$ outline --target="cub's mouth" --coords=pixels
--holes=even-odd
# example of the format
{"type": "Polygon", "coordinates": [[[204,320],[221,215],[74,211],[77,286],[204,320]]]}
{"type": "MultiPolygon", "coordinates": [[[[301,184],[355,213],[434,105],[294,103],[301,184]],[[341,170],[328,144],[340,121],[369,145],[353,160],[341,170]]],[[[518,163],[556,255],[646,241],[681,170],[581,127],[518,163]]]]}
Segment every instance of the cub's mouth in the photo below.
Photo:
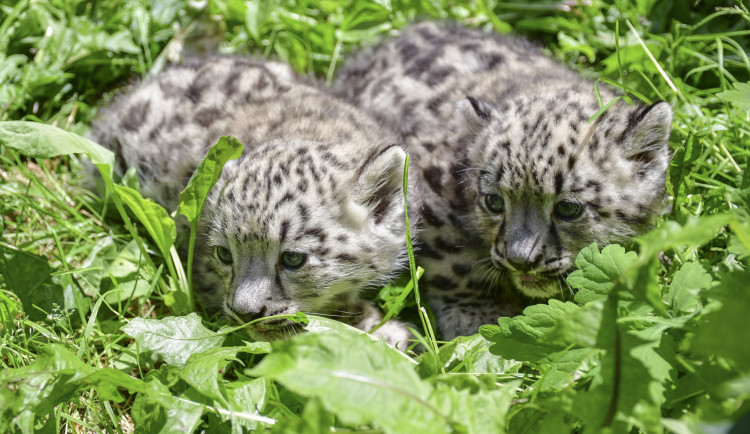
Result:
{"type": "Polygon", "coordinates": [[[277,340],[286,340],[291,338],[304,331],[303,326],[281,318],[279,323],[269,324],[265,321],[254,324],[245,329],[247,334],[256,341],[265,341],[269,342],[277,340]]]}
{"type": "Polygon", "coordinates": [[[288,339],[298,334],[304,330],[303,326],[285,318],[276,318],[264,319],[263,317],[250,320],[245,320],[229,306],[225,304],[225,312],[237,325],[243,325],[253,321],[255,322],[246,326],[244,330],[254,341],[266,341],[283,340],[288,339]]]}
{"type": "Polygon", "coordinates": [[[518,290],[528,297],[537,298],[550,298],[556,296],[563,295],[565,284],[561,281],[561,277],[556,274],[551,275],[543,273],[521,272],[509,271],[508,273],[511,281],[518,290]]]}

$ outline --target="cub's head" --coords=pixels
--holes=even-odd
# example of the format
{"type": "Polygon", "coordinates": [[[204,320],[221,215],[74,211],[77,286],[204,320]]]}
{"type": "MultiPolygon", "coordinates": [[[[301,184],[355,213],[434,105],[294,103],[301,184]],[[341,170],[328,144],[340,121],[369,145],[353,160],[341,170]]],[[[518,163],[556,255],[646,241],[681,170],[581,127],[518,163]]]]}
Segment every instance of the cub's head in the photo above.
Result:
{"type": "MultiPolygon", "coordinates": [[[[216,294],[206,294],[203,299],[214,299],[228,316],[241,323],[299,311],[343,319],[355,317],[360,309],[359,296],[362,289],[383,283],[402,266],[405,249],[404,201],[402,191],[404,151],[397,146],[383,147],[374,152],[353,158],[340,156],[331,145],[305,142],[271,142],[230,163],[212,192],[203,217],[206,222],[199,260],[206,273],[203,286],[210,285],[212,277],[216,294]]],[[[255,340],[269,340],[291,336],[295,329],[290,321],[278,317],[251,324],[247,330],[255,340]]]]}
{"type": "Polygon", "coordinates": [[[648,106],[626,104],[619,100],[592,122],[587,122],[600,108],[593,95],[572,90],[514,98],[501,106],[493,106],[471,97],[462,102],[460,109],[476,131],[469,149],[470,165],[478,170],[471,175],[469,191],[473,197],[474,220],[485,239],[492,240],[490,256],[494,264],[527,296],[544,298],[560,294],[566,286],[563,280],[571,269],[578,251],[593,242],[603,245],[626,240],[649,227],[652,219],[663,208],[666,172],[671,153],[668,143],[672,113],[671,107],[663,102],[648,106]]]}

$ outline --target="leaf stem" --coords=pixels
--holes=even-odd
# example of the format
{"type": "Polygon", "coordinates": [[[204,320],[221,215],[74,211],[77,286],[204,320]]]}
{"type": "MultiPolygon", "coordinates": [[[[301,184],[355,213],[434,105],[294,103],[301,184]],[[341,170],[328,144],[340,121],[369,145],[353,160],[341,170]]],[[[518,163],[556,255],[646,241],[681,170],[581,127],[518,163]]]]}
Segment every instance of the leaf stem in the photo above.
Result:
{"type": "Polygon", "coordinates": [[[612,398],[608,412],[603,427],[610,427],[614,420],[617,411],[619,400],[619,394],[621,375],[621,335],[619,329],[615,324],[615,335],[614,358],[614,374],[613,383],[612,398]]]}

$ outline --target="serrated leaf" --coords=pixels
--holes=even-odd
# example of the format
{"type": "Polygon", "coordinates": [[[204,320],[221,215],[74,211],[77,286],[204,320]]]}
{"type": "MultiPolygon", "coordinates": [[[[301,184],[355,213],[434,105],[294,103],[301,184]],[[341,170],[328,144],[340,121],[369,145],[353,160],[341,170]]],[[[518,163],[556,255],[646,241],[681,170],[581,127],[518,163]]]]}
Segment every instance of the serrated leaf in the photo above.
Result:
{"type": "Polygon", "coordinates": [[[510,359],[533,362],[537,362],[545,358],[550,354],[565,348],[565,344],[559,344],[552,342],[544,342],[541,338],[555,328],[560,320],[580,309],[580,307],[572,303],[552,299],[546,304],[533,305],[526,308],[522,314],[513,318],[503,317],[498,319],[499,327],[496,329],[482,328],[485,338],[495,343],[489,348],[492,353],[510,359]],[[491,329],[492,333],[487,333],[491,329]]]}
{"type": "Polygon", "coordinates": [[[554,338],[560,335],[561,324],[567,321],[568,326],[576,330],[591,327],[587,334],[598,332],[598,324],[591,324],[588,317],[580,317],[586,319],[586,323],[574,328],[569,322],[579,319],[575,314],[581,311],[581,307],[569,302],[563,302],[552,299],[547,305],[541,304],[531,306],[525,309],[523,315],[512,318],[499,317],[499,329],[484,327],[481,330],[486,339],[494,342],[489,351],[504,358],[527,362],[541,370],[543,380],[538,385],[549,390],[557,390],[573,380],[575,372],[588,364],[600,352],[595,348],[574,348],[575,344],[554,338]]]}
{"type": "Polygon", "coordinates": [[[373,423],[388,432],[444,432],[447,428],[448,418],[428,402],[432,389],[427,383],[422,382],[416,374],[413,364],[405,360],[399,351],[389,347],[385,343],[373,341],[365,335],[349,333],[305,333],[285,342],[273,343],[273,352],[265,357],[258,366],[247,372],[251,375],[273,379],[299,395],[318,398],[326,409],[335,413],[343,423],[360,425],[373,423]],[[367,405],[352,405],[352,403],[367,403],[367,405]]]}
{"type": "Polygon", "coordinates": [[[135,338],[140,346],[159,355],[167,363],[183,367],[191,355],[203,352],[211,348],[220,347],[224,340],[224,336],[219,335],[203,326],[197,314],[193,313],[186,316],[178,317],[167,317],[159,320],[151,319],[136,318],[122,328],[124,332],[135,338]]]}
{"type": "Polygon", "coordinates": [[[542,342],[551,343],[555,343],[559,345],[573,345],[579,347],[595,347],[597,342],[598,330],[602,320],[603,310],[604,306],[601,301],[590,302],[578,309],[571,312],[558,320],[553,328],[545,335],[539,338],[542,342]]]}
{"type": "Polygon", "coordinates": [[[575,296],[575,301],[582,304],[597,300],[606,299],[618,278],[636,261],[638,255],[634,252],[626,252],[624,248],[616,244],[609,245],[600,251],[595,243],[581,250],[574,263],[578,269],[569,275],[567,279],[568,284],[579,289],[575,296]]]}

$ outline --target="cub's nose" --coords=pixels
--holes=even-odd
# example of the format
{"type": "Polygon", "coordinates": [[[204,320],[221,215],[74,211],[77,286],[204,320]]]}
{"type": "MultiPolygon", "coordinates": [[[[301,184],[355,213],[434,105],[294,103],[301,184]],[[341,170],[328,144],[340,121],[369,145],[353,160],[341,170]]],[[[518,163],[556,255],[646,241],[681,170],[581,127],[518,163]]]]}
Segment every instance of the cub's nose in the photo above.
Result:
{"type": "Polygon", "coordinates": [[[506,252],[506,259],[509,264],[516,270],[520,272],[528,272],[539,264],[542,256],[540,251],[536,256],[532,258],[528,258],[523,256],[524,255],[513,254],[513,252],[506,252]]]}
{"type": "Polygon", "coordinates": [[[267,312],[267,307],[263,306],[260,310],[255,310],[247,312],[241,312],[237,310],[233,307],[231,308],[233,313],[244,323],[246,323],[265,317],[267,312]]]}

